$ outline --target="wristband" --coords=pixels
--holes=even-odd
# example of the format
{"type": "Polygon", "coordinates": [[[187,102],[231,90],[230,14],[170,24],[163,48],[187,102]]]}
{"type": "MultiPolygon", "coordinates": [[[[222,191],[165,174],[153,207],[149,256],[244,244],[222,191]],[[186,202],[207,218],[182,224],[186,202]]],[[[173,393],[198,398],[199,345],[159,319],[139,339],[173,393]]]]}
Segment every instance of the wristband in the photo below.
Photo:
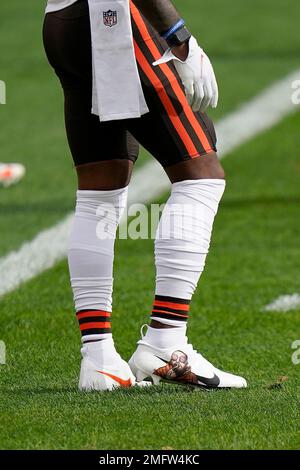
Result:
{"type": "Polygon", "coordinates": [[[182,19],[181,19],[167,31],[163,33],[162,32],[162,37],[166,40],[180,29],[185,26],[185,21],[182,19]]]}
{"type": "Polygon", "coordinates": [[[183,26],[167,38],[166,40],[169,47],[172,48],[176,46],[180,46],[183,44],[187,43],[191,37],[191,34],[188,29],[184,26],[183,26]]]}

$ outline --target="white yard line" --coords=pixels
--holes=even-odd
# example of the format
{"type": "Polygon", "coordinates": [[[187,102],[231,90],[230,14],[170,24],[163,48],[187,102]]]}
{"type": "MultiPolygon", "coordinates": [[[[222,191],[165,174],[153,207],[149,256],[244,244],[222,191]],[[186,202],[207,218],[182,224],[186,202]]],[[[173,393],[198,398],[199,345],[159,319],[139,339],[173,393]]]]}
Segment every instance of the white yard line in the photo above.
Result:
{"type": "MultiPolygon", "coordinates": [[[[223,157],[240,145],[278,123],[284,118],[298,109],[291,101],[292,87],[292,82],[300,78],[300,69],[272,85],[249,102],[245,104],[235,111],[229,114],[217,124],[216,128],[219,142],[218,146],[220,157],[223,157]]],[[[66,256],[68,236],[72,220],[72,214],[68,216],[52,228],[40,232],[33,240],[22,245],[20,249],[10,253],[0,260],[0,296],[5,294],[15,289],[24,282],[28,281],[44,271],[52,267],[66,256]]],[[[143,203],[149,203],[164,193],[170,186],[169,182],[159,164],[153,160],[145,165],[134,174],[129,193],[129,205],[136,202],[143,203]]]]}
{"type": "Polygon", "coordinates": [[[285,313],[300,308],[300,294],[294,293],[296,294],[288,295],[283,295],[279,297],[265,307],[264,307],[263,311],[266,312],[281,312],[285,313]]]}

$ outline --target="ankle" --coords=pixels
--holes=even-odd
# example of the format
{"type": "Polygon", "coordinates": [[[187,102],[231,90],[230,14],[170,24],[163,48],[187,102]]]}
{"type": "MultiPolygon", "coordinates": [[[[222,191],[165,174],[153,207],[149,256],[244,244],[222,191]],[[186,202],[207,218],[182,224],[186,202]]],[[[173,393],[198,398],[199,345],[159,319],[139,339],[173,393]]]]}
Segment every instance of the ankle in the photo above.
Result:
{"type": "Polygon", "coordinates": [[[160,321],[154,320],[152,318],[150,325],[151,328],[156,329],[163,329],[176,328],[179,326],[175,325],[171,325],[159,322],[160,321]]]}
{"type": "Polygon", "coordinates": [[[186,333],[187,329],[186,324],[178,327],[171,327],[163,328],[154,328],[150,325],[143,339],[147,343],[159,349],[165,349],[173,347],[177,348],[179,344],[184,344],[186,341],[186,333]]]}

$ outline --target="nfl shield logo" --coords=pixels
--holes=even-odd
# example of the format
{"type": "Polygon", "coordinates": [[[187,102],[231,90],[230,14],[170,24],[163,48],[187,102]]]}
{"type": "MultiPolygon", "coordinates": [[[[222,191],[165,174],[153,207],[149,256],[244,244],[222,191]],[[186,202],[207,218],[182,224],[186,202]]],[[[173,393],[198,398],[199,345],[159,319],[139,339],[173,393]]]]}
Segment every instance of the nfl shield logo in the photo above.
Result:
{"type": "Polygon", "coordinates": [[[117,15],[117,11],[107,10],[109,11],[103,12],[103,21],[105,26],[110,27],[117,25],[118,20],[117,15]]]}

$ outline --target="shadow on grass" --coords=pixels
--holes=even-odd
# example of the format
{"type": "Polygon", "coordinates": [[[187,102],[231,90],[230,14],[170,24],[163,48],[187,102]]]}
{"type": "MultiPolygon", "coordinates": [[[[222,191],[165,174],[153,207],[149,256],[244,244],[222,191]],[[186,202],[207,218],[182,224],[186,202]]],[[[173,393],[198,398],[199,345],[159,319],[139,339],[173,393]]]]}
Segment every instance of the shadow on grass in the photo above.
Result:
{"type": "Polygon", "coordinates": [[[51,386],[46,386],[18,388],[1,388],[1,394],[14,394],[14,396],[31,395],[65,394],[83,397],[94,397],[98,396],[105,397],[111,397],[122,396],[127,397],[142,396],[165,395],[167,396],[177,394],[183,394],[198,393],[205,394],[212,393],[228,392],[228,389],[206,389],[199,387],[185,386],[174,384],[174,385],[165,383],[157,386],[139,387],[135,387],[128,389],[116,389],[112,392],[108,391],[97,391],[83,392],[78,390],[77,386],[61,387],[57,386],[49,387],[51,386]]]}

